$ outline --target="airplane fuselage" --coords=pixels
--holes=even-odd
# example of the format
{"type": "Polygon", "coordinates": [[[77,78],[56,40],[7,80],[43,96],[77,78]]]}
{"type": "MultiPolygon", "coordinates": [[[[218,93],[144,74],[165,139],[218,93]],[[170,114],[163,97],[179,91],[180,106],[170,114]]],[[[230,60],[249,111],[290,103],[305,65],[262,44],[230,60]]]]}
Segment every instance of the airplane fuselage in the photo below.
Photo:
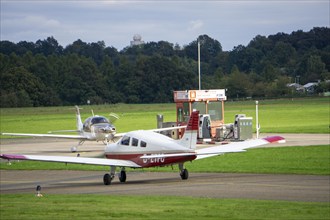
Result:
{"type": "Polygon", "coordinates": [[[171,157],[162,157],[162,155],[169,154],[194,153],[194,149],[188,149],[177,143],[172,139],[168,137],[154,132],[141,130],[128,133],[117,142],[113,144],[108,144],[105,148],[105,157],[109,159],[116,159],[129,160],[134,162],[142,167],[165,166],[173,164],[182,163],[193,160],[197,157],[194,155],[171,157]],[[147,155],[157,155],[157,158],[142,158],[147,155]]]}
{"type": "Polygon", "coordinates": [[[112,125],[108,119],[102,116],[93,116],[86,119],[80,131],[80,135],[87,138],[89,140],[103,141],[106,140],[112,140],[116,132],[116,128],[112,125]]]}

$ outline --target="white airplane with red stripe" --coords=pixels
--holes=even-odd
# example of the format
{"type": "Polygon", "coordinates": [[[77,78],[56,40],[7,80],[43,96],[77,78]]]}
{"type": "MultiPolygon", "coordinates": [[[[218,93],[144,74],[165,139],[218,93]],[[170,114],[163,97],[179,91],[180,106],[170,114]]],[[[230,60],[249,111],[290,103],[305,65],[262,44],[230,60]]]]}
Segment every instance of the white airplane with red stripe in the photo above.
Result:
{"type": "Polygon", "coordinates": [[[202,159],[226,153],[231,153],[244,152],[246,149],[276,142],[285,142],[284,138],[279,136],[273,136],[261,139],[257,139],[240,142],[235,142],[224,145],[217,145],[210,147],[200,149],[196,149],[197,136],[199,116],[199,112],[197,111],[191,114],[185,133],[181,139],[175,140],[161,134],[152,131],[140,130],[126,133],[118,142],[109,144],[105,147],[104,158],[69,157],[65,156],[52,156],[30,155],[0,154],[1,158],[9,160],[25,160],[44,161],[86,164],[101,165],[110,167],[110,173],[104,174],[103,181],[105,185],[110,185],[115,176],[117,167],[122,168],[118,174],[120,182],[126,182],[126,167],[135,168],[143,168],[163,166],[169,166],[178,164],[181,178],[184,180],[188,179],[188,171],[184,166],[185,162],[202,159]]]}

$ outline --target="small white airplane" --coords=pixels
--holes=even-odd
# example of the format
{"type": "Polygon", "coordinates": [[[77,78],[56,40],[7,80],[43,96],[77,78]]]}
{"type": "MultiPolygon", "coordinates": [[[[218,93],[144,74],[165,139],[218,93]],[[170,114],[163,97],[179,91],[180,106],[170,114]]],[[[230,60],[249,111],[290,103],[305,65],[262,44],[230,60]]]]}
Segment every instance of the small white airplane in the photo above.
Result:
{"type": "Polygon", "coordinates": [[[116,174],[116,167],[122,167],[119,176],[120,183],[126,181],[125,167],[136,168],[144,168],[160,166],[166,166],[178,164],[181,178],[184,180],[188,179],[188,171],[184,166],[185,162],[211,157],[226,153],[232,153],[243,152],[249,148],[276,142],[285,142],[284,138],[277,136],[273,136],[261,139],[250,140],[243,142],[237,142],[228,144],[209,147],[201,149],[196,149],[197,133],[198,129],[199,113],[198,111],[192,113],[185,132],[181,139],[175,140],[163,135],[150,131],[139,130],[126,133],[117,143],[108,144],[105,148],[105,159],[101,158],[72,157],[60,156],[25,155],[5,154],[0,154],[0,158],[11,160],[27,160],[70,163],[87,164],[110,166],[110,173],[104,174],[103,181],[105,185],[110,185],[116,174]]]}
{"type": "MultiPolygon", "coordinates": [[[[82,123],[79,107],[75,105],[76,111],[76,130],[66,130],[54,131],[57,132],[76,132],[79,134],[75,135],[49,134],[53,132],[49,132],[48,134],[41,134],[19,133],[1,133],[1,135],[18,136],[44,137],[51,138],[56,138],[75,139],[79,140],[78,146],[82,145],[86,141],[108,141],[112,140],[115,136],[116,132],[116,128],[106,117],[92,114],[94,116],[89,117],[82,123]]],[[[71,148],[72,153],[77,151],[77,146],[71,148]]],[[[115,114],[109,114],[116,119],[120,118],[115,114]]]]}
{"type": "MultiPolygon", "coordinates": [[[[44,137],[49,138],[57,138],[72,139],[76,139],[80,142],[75,146],[71,148],[71,152],[76,152],[78,146],[82,145],[86,141],[101,141],[105,143],[112,141],[114,141],[114,138],[121,137],[126,133],[116,133],[116,128],[106,117],[97,115],[93,115],[89,117],[82,123],[79,107],[75,105],[76,111],[76,130],[63,130],[52,132],[47,133],[49,134],[41,134],[19,133],[1,133],[1,135],[16,136],[44,137]],[[75,135],[51,134],[56,132],[76,132],[79,134],[75,135]]],[[[178,126],[180,127],[163,128],[150,130],[156,132],[176,129],[185,128],[185,126],[178,126]]],[[[113,120],[119,119],[118,115],[112,113],[110,115],[115,119],[113,120]]]]}

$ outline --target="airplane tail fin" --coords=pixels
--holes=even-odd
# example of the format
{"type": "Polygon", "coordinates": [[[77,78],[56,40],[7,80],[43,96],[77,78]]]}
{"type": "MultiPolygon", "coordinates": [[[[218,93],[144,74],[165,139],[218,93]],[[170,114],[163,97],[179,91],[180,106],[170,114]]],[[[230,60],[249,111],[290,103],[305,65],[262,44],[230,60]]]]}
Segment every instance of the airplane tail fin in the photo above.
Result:
{"type": "Polygon", "coordinates": [[[197,137],[198,127],[199,115],[199,111],[196,111],[192,112],[186,128],[185,132],[183,136],[179,141],[179,145],[180,144],[187,148],[191,149],[195,149],[196,147],[197,137]]]}
{"type": "Polygon", "coordinates": [[[78,131],[81,132],[83,129],[83,124],[81,119],[79,107],[77,105],[75,106],[76,110],[76,126],[78,131]]]}

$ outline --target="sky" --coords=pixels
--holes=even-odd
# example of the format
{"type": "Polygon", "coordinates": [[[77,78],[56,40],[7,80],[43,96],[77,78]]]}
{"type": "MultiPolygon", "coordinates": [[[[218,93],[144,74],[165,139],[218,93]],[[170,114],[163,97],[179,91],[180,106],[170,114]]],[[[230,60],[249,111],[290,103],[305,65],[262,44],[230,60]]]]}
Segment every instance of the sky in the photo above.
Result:
{"type": "Polygon", "coordinates": [[[206,35],[220,42],[224,51],[231,51],[235,46],[242,45],[246,46],[257,35],[267,36],[282,32],[289,34],[298,30],[308,31],[315,27],[329,27],[330,17],[330,0],[273,0],[253,1],[245,0],[241,1],[235,0],[229,1],[211,0],[160,0],[156,1],[152,0],[127,1],[113,0],[95,1],[89,0],[71,1],[59,0],[55,1],[47,0],[1,0],[0,39],[17,43],[21,41],[35,42],[52,36],[64,47],[79,39],[87,43],[104,41],[107,46],[111,46],[121,50],[129,45],[135,34],[141,35],[143,41],[150,42],[167,41],[174,44],[178,44],[182,47],[197,39],[199,35],[206,35]]]}

